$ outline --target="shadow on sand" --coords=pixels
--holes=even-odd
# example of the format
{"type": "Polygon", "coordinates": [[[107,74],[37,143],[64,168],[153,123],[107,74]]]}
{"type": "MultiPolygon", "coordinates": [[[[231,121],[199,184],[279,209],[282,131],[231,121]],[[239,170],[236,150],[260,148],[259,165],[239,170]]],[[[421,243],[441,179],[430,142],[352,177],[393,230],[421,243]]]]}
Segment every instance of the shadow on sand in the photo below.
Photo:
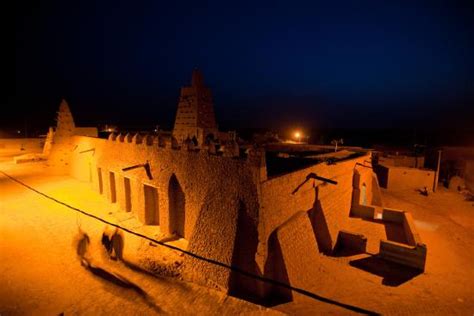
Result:
{"type": "Polygon", "coordinates": [[[176,280],[171,280],[168,278],[160,275],[144,268],[134,263],[123,258],[120,261],[124,266],[133,271],[139,273],[152,277],[162,282],[167,283],[173,283],[171,284],[175,287],[179,287],[181,290],[188,291],[191,289],[184,283],[176,280]]]}
{"type": "Polygon", "coordinates": [[[122,287],[134,290],[137,293],[142,296],[148,295],[138,286],[119,274],[108,271],[100,267],[94,265],[87,260],[86,259],[82,259],[83,266],[95,275],[100,277],[110,282],[122,287]]]}
{"type": "Polygon", "coordinates": [[[173,234],[174,235],[167,236],[159,240],[159,241],[164,243],[169,242],[176,241],[180,239],[180,238],[182,238],[177,235],[173,234]]]}
{"type": "Polygon", "coordinates": [[[408,267],[387,261],[382,259],[377,256],[370,256],[352,261],[348,262],[351,266],[381,277],[383,278],[382,283],[383,285],[396,287],[406,282],[423,273],[422,271],[417,269],[408,267]]]}
{"type": "Polygon", "coordinates": [[[82,257],[81,263],[86,269],[96,276],[100,278],[123,288],[132,290],[140,296],[146,304],[149,307],[153,310],[158,313],[163,313],[163,311],[144,290],[134,283],[117,273],[110,272],[102,268],[91,263],[86,259],[82,257]]]}
{"type": "Polygon", "coordinates": [[[339,243],[340,244],[336,243],[336,245],[332,254],[332,256],[337,257],[350,257],[363,254],[367,254],[367,252],[363,249],[359,249],[351,247],[345,247],[339,243]]]}

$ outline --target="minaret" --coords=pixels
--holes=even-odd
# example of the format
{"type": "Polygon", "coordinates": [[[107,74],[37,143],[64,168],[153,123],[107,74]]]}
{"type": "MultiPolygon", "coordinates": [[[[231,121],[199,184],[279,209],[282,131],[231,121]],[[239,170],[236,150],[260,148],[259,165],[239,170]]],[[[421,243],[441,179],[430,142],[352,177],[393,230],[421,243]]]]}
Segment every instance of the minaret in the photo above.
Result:
{"type": "Polygon", "coordinates": [[[68,166],[71,154],[74,150],[74,141],[75,127],[74,120],[67,102],[63,99],[60,104],[58,113],[57,114],[57,125],[52,138],[52,143],[48,160],[48,165],[55,167],[57,171],[62,171],[64,167],[68,166]]]}
{"type": "Polygon", "coordinates": [[[196,138],[200,146],[207,137],[212,137],[217,138],[218,131],[213,106],[212,95],[210,89],[205,86],[203,77],[200,71],[195,69],[192,75],[191,86],[182,87],[173,131],[173,135],[180,143],[189,138],[190,139],[196,138]]]}
{"type": "Polygon", "coordinates": [[[68,104],[66,100],[62,99],[57,117],[57,126],[55,134],[55,137],[69,137],[74,135],[75,126],[73,118],[68,104]]]}

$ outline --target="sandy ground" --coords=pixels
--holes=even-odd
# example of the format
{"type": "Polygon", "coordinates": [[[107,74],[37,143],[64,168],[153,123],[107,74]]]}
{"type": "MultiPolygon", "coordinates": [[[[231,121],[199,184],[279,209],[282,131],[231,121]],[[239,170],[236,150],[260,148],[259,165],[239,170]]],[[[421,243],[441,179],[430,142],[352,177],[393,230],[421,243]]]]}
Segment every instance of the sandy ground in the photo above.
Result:
{"type": "MultiPolygon", "coordinates": [[[[440,187],[437,192],[426,197],[414,191],[391,192],[383,191],[383,195],[385,206],[409,211],[413,214],[415,224],[423,242],[428,246],[428,252],[425,272],[420,274],[415,271],[394,264],[390,264],[366,254],[339,258],[325,257],[323,269],[328,275],[321,279],[322,286],[310,290],[324,296],[386,315],[474,315],[474,202],[465,200],[463,195],[440,187]]],[[[278,307],[279,310],[293,314],[319,314],[318,307],[309,301],[302,303],[289,303],[278,307]]],[[[380,237],[377,232],[372,235],[364,231],[369,240],[374,237],[380,237]]]]}
{"type": "MultiPolygon", "coordinates": [[[[127,254],[125,263],[109,260],[99,241],[106,224],[95,221],[44,198],[0,175],[0,314],[83,314],[146,314],[161,313],[187,315],[196,314],[254,314],[280,312],[297,315],[332,314],[351,314],[346,310],[310,299],[275,306],[270,310],[194,284],[151,274],[139,266],[140,258],[127,254]],[[82,266],[76,252],[77,246],[74,242],[80,229],[88,234],[91,240],[89,253],[93,267],[87,269],[82,266]]],[[[421,274],[382,262],[368,255],[345,257],[323,257],[322,268],[325,273],[318,288],[306,289],[331,299],[389,315],[474,315],[474,288],[472,282],[474,275],[474,225],[473,220],[474,202],[466,202],[460,194],[441,188],[438,192],[425,197],[415,192],[382,192],[386,206],[412,212],[419,234],[428,247],[428,256],[425,273],[421,274]]],[[[118,214],[105,199],[91,190],[88,184],[63,176],[45,176],[45,169],[41,163],[14,165],[0,155],[0,169],[38,189],[72,205],[99,215],[109,220],[143,229],[133,217],[118,214]]],[[[137,247],[141,241],[134,237],[125,237],[125,247],[137,247]]],[[[180,260],[155,246],[153,256],[162,254],[164,259],[180,260]]]]}
{"type": "MultiPolygon", "coordinates": [[[[134,258],[127,257],[127,264],[111,260],[107,257],[100,240],[106,224],[90,219],[26,189],[0,174],[0,315],[57,315],[61,313],[78,315],[129,314],[145,315],[150,314],[197,315],[278,313],[207,288],[173,279],[154,275],[134,264],[134,258]],[[88,269],[82,266],[76,252],[77,246],[75,240],[79,235],[79,228],[90,236],[89,254],[93,265],[88,269]]],[[[43,177],[44,168],[39,163],[23,164],[19,167],[6,163],[0,163],[0,169],[16,177],[42,191],[81,208],[112,220],[108,212],[110,207],[103,198],[91,191],[88,185],[66,177],[55,176],[43,177]]],[[[129,245],[138,242],[126,237],[125,242],[129,245]]]]}

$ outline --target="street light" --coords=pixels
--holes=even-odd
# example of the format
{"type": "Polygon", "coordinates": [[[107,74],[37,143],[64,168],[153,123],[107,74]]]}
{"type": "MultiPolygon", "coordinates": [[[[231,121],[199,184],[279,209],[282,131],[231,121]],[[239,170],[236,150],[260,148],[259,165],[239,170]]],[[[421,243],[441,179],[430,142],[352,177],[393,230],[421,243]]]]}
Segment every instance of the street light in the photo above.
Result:
{"type": "Polygon", "coordinates": [[[300,131],[296,131],[295,133],[294,131],[294,138],[295,138],[297,142],[301,142],[302,135],[300,131]]]}

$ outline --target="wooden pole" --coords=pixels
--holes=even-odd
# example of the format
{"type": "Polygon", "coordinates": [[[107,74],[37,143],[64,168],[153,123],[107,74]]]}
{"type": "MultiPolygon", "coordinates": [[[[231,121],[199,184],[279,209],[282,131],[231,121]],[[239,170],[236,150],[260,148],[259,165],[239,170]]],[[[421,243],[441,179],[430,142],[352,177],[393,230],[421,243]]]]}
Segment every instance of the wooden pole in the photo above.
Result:
{"type": "Polygon", "coordinates": [[[435,175],[433,186],[433,192],[436,192],[437,186],[438,186],[439,174],[440,169],[441,153],[443,151],[439,150],[438,151],[438,156],[437,169],[435,175]]]}

